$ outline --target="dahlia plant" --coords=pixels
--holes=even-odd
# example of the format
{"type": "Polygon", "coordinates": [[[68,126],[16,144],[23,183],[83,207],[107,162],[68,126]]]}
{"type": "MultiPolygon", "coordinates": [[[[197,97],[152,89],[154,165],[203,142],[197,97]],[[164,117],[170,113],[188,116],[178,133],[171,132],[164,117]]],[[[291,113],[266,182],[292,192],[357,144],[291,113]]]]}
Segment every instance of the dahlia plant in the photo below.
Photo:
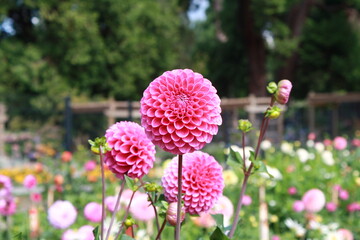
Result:
{"type": "MultiPolygon", "coordinates": [[[[101,221],[100,240],[108,239],[120,204],[125,182],[132,191],[131,196],[127,202],[126,210],[117,233],[116,240],[121,235],[124,227],[127,235],[134,237],[133,228],[134,220],[128,217],[130,212],[133,217],[145,222],[155,217],[158,231],[156,239],[161,239],[161,234],[167,222],[175,227],[175,239],[180,240],[181,224],[186,214],[205,216],[208,212],[221,213],[222,209],[213,210],[219,199],[224,199],[223,192],[224,186],[223,169],[213,156],[200,151],[218,133],[218,126],[222,123],[220,103],[220,99],[210,81],[205,78],[200,74],[188,69],[177,69],[164,73],[151,82],[144,92],[141,101],[141,126],[136,123],[124,121],[116,123],[107,130],[104,138],[99,138],[94,141],[89,141],[93,152],[100,155],[100,161],[103,173],[104,164],[110,169],[121,182],[118,197],[105,198],[105,185],[103,180],[103,197],[102,206],[95,203],[88,203],[85,213],[87,219],[94,222],[101,221]],[[161,179],[162,188],[154,183],[146,183],[142,179],[153,166],[155,159],[155,145],[168,152],[177,155],[167,166],[161,179]],[[112,217],[105,234],[104,222],[105,218],[105,204],[111,206],[112,217]],[[133,201],[142,201],[137,204],[137,209],[130,208],[133,201]],[[90,214],[100,207],[102,215],[90,214]],[[158,215],[165,219],[160,227],[158,215]],[[147,194],[137,193],[138,189],[143,189],[147,194]]],[[[270,83],[268,87],[269,92],[273,94],[270,105],[264,115],[257,146],[255,152],[250,151],[248,155],[248,163],[246,163],[245,146],[244,142],[245,134],[252,129],[252,124],[247,120],[239,120],[239,128],[243,134],[243,144],[242,155],[230,148],[230,160],[240,163],[244,174],[244,178],[236,209],[233,215],[234,219],[230,229],[226,230],[222,227],[216,229],[211,238],[232,239],[239,219],[239,213],[242,205],[252,200],[245,192],[249,177],[256,171],[267,172],[266,165],[257,159],[261,143],[264,138],[269,119],[276,119],[280,114],[280,108],[275,106],[275,102],[285,104],[288,100],[292,86],[288,80],[281,80],[278,85],[270,83]]]]}

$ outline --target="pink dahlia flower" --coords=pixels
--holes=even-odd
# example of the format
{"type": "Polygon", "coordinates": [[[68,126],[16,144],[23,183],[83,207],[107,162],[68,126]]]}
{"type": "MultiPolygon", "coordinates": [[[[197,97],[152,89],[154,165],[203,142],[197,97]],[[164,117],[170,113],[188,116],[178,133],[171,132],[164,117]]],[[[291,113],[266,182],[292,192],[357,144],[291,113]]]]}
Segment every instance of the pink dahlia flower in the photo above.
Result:
{"type": "Polygon", "coordinates": [[[11,193],[12,187],[11,179],[7,176],[4,175],[0,175],[0,198],[4,198],[8,196],[11,193]]]}
{"type": "Polygon", "coordinates": [[[349,192],[348,191],[344,189],[340,189],[339,192],[339,198],[343,200],[348,200],[349,198],[349,192]]]}
{"type": "Polygon", "coordinates": [[[92,160],[87,161],[84,165],[84,167],[86,171],[91,171],[95,169],[96,167],[96,161],[92,160]]]}
{"type": "Polygon", "coordinates": [[[42,200],[42,195],[39,193],[31,193],[30,196],[31,201],[33,201],[35,203],[40,203],[42,200]]]}
{"type": "Polygon", "coordinates": [[[338,229],[337,232],[341,237],[342,240],[353,240],[354,238],[353,234],[352,233],[352,232],[347,229],[338,229]]]}
{"type": "Polygon", "coordinates": [[[302,202],[304,203],[305,211],[312,213],[319,212],[325,205],[325,196],[323,192],[321,190],[317,189],[311,189],[304,194],[302,198],[302,202]]]}
{"type": "Polygon", "coordinates": [[[75,208],[72,204],[71,202],[67,201],[58,200],[55,202],[49,207],[48,212],[48,220],[53,227],[60,229],[64,229],[68,227],[74,223],[76,219],[77,215],[77,212],[75,208]]]}
{"type": "Polygon", "coordinates": [[[220,103],[220,99],[210,81],[206,79],[200,74],[188,69],[176,69],[178,70],[167,71],[153,81],[144,92],[141,101],[141,122],[145,129],[146,134],[153,142],[165,151],[175,154],[181,154],[190,153],[199,150],[212,140],[213,135],[217,134],[218,130],[218,126],[222,123],[220,103]]]}
{"type": "Polygon", "coordinates": [[[125,174],[131,178],[140,178],[147,174],[152,167],[155,160],[155,146],[147,137],[143,128],[138,124],[133,122],[124,121],[118,122],[113,125],[107,130],[105,135],[108,145],[113,149],[106,153],[104,160],[109,168],[118,178],[123,179],[125,174]]]}
{"type": "Polygon", "coordinates": [[[37,184],[37,180],[34,175],[30,175],[32,174],[28,175],[27,175],[24,180],[23,183],[24,187],[28,189],[30,189],[34,188],[37,184]]]}
{"type": "Polygon", "coordinates": [[[91,226],[89,225],[85,225],[76,230],[70,229],[64,232],[62,236],[61,240],[94,240],[93,229],[95,229],[91,226]]]}
{"type": "Polygon", "coordinates": [[[326,202],[326,208],[328,212],[335,212],[337,208],[337,207],[336,203],[332,202],[328,202],[327,204],[326,202]]]}
{"type": "Polygon", "coordinates": [[[288,192],[290,195],[294,195],[298,192],[297,191],[296,187],[293,186],[288,188],[288,192]]]}
{"type": "Polygon", "coordinates": [[[0,215],[4,216],[8,216],[12,215],[16,212],[16,208],[17,206],[15,200],[12,196],[8,196],[7,199],[0,199],[0,215]]]}
{"type": "Polygon", "coordinates": [[[252,202],[252,198],[248,195],[244,195],[242,200],[242,204],[245,206],[247,206],[251,204],[252,202]]]}
{"type": "Polygon", "coordinates": [[[301,200],[298,200],[294,202],[292,207],[293,211],[297,212],[301,212],[305,209],[305,205],[304,204],[301,200]]]}
{"type": "Polygon", "coordinates": [[[147,194],[143,193],[139,193],[135,195],[130,208],[130,212],[133,218],[140,221],[147,221],[151,220],[155,218],[155,214],[154,210],[152,206],[148,200],[148,198],[147,194]]]}
{"type": "MultiPolygon", "coordinates": [[[[183,157],[182,181],[183,185],[182,187],[183,199],[186,213],[195,214],[207,211],[212,208],[222,194],[224,186],[224,180],[222,174],[222,168],[213,157],[206,153],[198,151],[192,153],[186,154],[183,157]]],[[[164,188],[164,193],[168,202],[177,202],[178,187],[177,183],[178,179],[178,159],[175,157],[169,164],[165,171],[161,181],[164,188]]]]}
{"type": "Polygon", "coordinates": [[[347,210],[350,212],[360,211],[360,203],[356,202],[354,202],[347,205],[347,210]]]}
{"type": "Polygon", "coordinates": [[[333,140],[334,148],[338,150],[342,150],[346,148],[347,146],[347,140],[343,137],[337,136],[339,137],[337,137],[333,140]]]}
{"type": "MultiPolygon", "coordinates": [[[[166,219],[169,224],[173,226],[176,226],[177,220],[177,202],[171,202],[173,203],[169,203],[168,208],[166,212],[166,219]]],[[[183,222],[185,218],[185,208],[182,206],[180,213],[180,222],[183,222]]]]}
{"type": "Polygon", "coordinates": [[[102,210],[101,204],[95,202],[91,202],[87,204],[84,209],[84,215],[86,219],[92,222],[100,222],[102,218],[101,214],[102,212],[101,208],[102,210]]]}
{"type": "Polygon", "coordinates": [[[278,88],[275,94],[274,95],[276,101],[280,104],[286,104],[288,101],[292,87],[292,83],[288,80],[284,79],[284,80],[279,81],[278,86],[278,88]]]}
{"type": "Polygon", "coordinates": [[[114,212],[116,203],[116,199],[117,200],[115,196],[109,196],[105,198],[105,204],[107,208],[110,212],[114,212]]]}

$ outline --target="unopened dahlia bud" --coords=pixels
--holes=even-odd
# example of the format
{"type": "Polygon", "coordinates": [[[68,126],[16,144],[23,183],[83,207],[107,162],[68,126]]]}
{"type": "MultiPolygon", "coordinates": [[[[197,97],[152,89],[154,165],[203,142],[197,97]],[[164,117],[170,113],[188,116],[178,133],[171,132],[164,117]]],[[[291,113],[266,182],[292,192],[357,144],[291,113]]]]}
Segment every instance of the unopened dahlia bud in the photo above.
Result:
{"type": "Polygon", "coordinates": [[[274,106],[270,108],[266,111],[266,113],[265,117],[267,117],[271,119],[276,119],[280,116],[281,112],[281,109],[279,107],[275,106],[274,106]]]}
{"type": "Polygon", "coordinates": [[[132,218],[128,218],[124,221],[124,225],[127,227],[130,227],[134,225],[135,224],[135,220],[132,218]]]}
{"type": "Polygon", "coordinates": [[[249,120],[245,119],[240,119],[238,122],[238,126],[239,130],[240,130],[245,133],[250,131],[252,128],[252,124],[249,120]]]}
{"type": "Polygon", "coordinates": [[[278,88],[274,95],[276,101],[280,104],[286,104],[288,101],[292,87],[292,85],[290,81],[285,79],[283,80],[281,80],[278,84],[278,88]]]}
{"type": "Polygon", "coordinates": [[[277,91],[278,87],[276,83],[274,82],[270,82],[267,87],[266,86],[268,92],[271,94],[273,94],[277,91]]]}
{"type": "MultiPolygon", "coordinates": [[[[177,214],[177,202],[173,202],[169,204],[168,207],[166,214],[166,219],[169,224],[173,226],[176,226],[177,214]]],[[[185,209],[182,205],[180,221],[181,221],[182,223],[185,218],[185,209]]]]}

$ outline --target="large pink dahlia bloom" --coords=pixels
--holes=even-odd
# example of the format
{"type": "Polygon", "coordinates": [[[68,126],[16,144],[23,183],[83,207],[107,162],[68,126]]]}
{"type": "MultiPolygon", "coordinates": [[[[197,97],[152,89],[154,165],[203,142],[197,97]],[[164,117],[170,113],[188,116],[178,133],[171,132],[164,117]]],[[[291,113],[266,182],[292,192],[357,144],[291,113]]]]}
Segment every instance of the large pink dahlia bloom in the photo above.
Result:
{"type": "MultiPolygon", "coordinates": [[[[183,170],[182,181],[183,185],[182,187],[183,199],[186,213],[195,214],[207,211],[212,208],[222,194],[224,186],[224,182],[222,174],[222,167],[213,157],[206,153],[195,151],[195,152],[187,154],[183,156],[183,165],[182,172],[183,170]]],[[[165,196],[168,202],[177,202],[178,187],[177,183],[178,179],[178,159],[175,157],[169,164],[165,171],[161,181],[164,188],[165,196]]]]}
{"type": "Polygon", "coordinates": [[[189,69],[175,69],[177,70],[167,71],[153,81],[144,92],[141,101],[141,122],[147,135],[153,142],[164,150],[174,154],[182,154],[189,153],[202,148],[212,140],[213,135],[217,134],[218,130],[218,126],[222,123],[220,103],[220,99],[210,81],[206,79],[200,74],[196,73],[189,69]]]}
{"type": "Polygon", "coordinates": [[[110,170],[119,178],[123,179],[125,174],[131,178],[140,178],[147,174],[152,167],[155,160],[155,146],[147,137],[143,129],[138,123],[124,121],[113,124],[107,131],[105,135],[108,145],[113,149],[106,153],[104,159],[110,170]]]}

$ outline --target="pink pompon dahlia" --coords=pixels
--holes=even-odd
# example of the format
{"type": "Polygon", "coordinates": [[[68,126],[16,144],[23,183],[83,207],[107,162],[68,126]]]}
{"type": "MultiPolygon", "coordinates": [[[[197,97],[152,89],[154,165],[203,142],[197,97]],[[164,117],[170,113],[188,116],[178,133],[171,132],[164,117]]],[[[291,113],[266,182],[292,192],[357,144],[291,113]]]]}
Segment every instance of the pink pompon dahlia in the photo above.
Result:
{"type": "Polygon", "coordinates": [[[37,183],[37,180],[35,176],[31,174],[30,174],[26,176],[23,182],[24,187],[28,189],[32,189],[32,188],[36,187],[37,183]]]}
{"type": "MultiPolygon", "coordinates": [[[[207,211],[212,208],[222,194],[224,186],[224,180],[222,174],[222,167],[213,157],[206,153],[195,151],[195,152],[183,155],[182,182],[183,184],[182,189],[185,212],[192,214],[196,214],[207,211]]],[[[169,164],[165,171],[161,181],[164,188],[164,192],[167,202],[177,202],[178,187],[177,183],[178,179],[178,160],[176,156],[169,164]]]]}
{"type": "Polygon", "coordinates": [[[0,198],[4,198],[11,194],[12,188],[12,184],[11,180],[8,176],[2,175],[0,175],[0,198]]]}
{"type": "Polygon", "coordinates": [[[141,101],[141,122],[145,129],[146,134],[152,141],[156,145],[168,152],[175,154],[183,154],[193,152],[202,148],[212,140],[213,135],[217,134],[218,130],[218,126],[222,123],[220,103],[220,99],[210,81],[206,79],[200,74],[188,69],[175,69],[177,70],[167,71],[153,81],[144,92],[141,101]]]}
{"type": "Polygon", "coordinates": [[[310,190],[309,190],[304,194],[302,198],[302,202],[304,203],[304,208],[306,212],[315,213],[320,211],[324,207],[326,202],[324,193],[321,190],[317,189],[312,189],[310,190]]]}
{"type": "Polygon", "coordinates": [[[48,212],[48,220],[52,226],[59,229],[63,229],[67,228],[75,222],[77,216],[77,212],[75,208],[72,204],[71,202],[67,201],[58,200],[55,202],[49,207],[48,212]]]}
{"type": "Polygon", "coordinates": [[[104,160],[109,168],[118,178],[123,179],[125,174],[126,175],[131,178],[140,178],[147,174],[152,167],[155,160],[155,146],[147,137],[143,128],[138,124],[133,122],[124,121],[118,122],[111,126],[107,130],[105,135],[108,145],[113,149],[105,154],[104,160]]]}
{"type": "Polygon", "coordinates": [[[101,204],[94,202],[89,202],[84,208],[84,215],[86,219],[92,222],[94,222],[96,223],[101,221],[102,219],[102,214],[101,210],[102,208],[101,204]]]}
{"type": "Polygon", "coordinates": [[[278,86],[278,88],[274,95],[276,101],[280,104],[286,104],[288,101],[292,87],[292,83],[288,80],[284,79],[284,80],[279,81],[278,86]]]}

